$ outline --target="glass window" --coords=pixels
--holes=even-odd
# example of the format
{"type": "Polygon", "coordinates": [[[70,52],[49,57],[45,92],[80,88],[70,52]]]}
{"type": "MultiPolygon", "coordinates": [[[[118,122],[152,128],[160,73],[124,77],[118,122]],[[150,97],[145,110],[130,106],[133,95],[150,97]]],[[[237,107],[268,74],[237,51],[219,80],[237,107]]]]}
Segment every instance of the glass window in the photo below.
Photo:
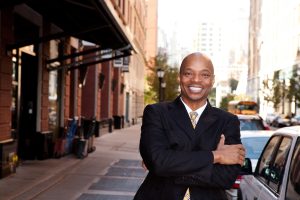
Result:
{"type": "Polygon", "coordinates": [[[265,130],[265,128],[261,120],[257,119],[239,119],[240,121],[240,130],[265,130]]]}
{"type": "Polygon", "coordinates": [[[291,145],[292,139],[287,137],[284,137],[281,142],[279,147],[273,164],[272,165],[271,169],[270,167],[269,185],[274,191],[279,193],[280,191],[280,187],[282,178],[284,174],[285,165],[291,145]]]}
{"type": "Polygon", "coordinates": [[[242,144],[245,146],[246,150],[246,157],[252,159],[258,159],[261,154],[262,151],[269,138],[270,137],[251,137],[247,138],[241,138],[242,144]]]}
{"type": "MultiPolygon", "coordinates": [[[[49,130],[56,132],[58,127],[58,116],[59,118],[58,111],[58,71],[54,70],[49,72],[49,76],[48,95],[49,104],[48,109],[48,120],[49,130]]],[[[51,40],[50,45],[50,59],[52,59],[58,57],[59,47],[59,41],[51,40]]],[[[61,64],[59,63],[52,63],[51,66],[55,68],[56,67],[61,64]]]]}
{"type": "Polygon", "coordinates": [[[271,162],[274,156],[274,153],[276,149],[276,147],[281,137],[282,136],[276,136],[272,137],[266,147],[260,160],[259,159],[257,175],[260,180],[266,183],[267,183],[269,175],[270,175],[270,170],[271,162]]]}
{"type": "Polygon", "coordinates": [[[300,158],[300,139],[298,138],[292,159],[291,164],[288,181],[288,184],[286,194],[286,199],[289,200],[300,199],[300,158]]]}
{"type": "Polygon", "coordinates": [[[12,69],[12,88],[11,95],[12,93],[11,111],[11,124],[12,138],[16,139],[16,133],[18,118],[18,69],[17,58],[14,56],[12,59],[13,62],[11,63],[13,64],[12,69]]]}

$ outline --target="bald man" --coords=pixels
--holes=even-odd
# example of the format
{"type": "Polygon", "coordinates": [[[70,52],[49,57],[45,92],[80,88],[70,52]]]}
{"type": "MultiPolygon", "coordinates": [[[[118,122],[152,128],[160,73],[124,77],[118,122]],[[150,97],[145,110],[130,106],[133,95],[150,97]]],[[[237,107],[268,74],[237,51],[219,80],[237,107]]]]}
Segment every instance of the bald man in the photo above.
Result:
{"type": "Polygon", "coordinates": [[[245,152],[244,148],[241,144],[239,122],[238,118],[234,115],[219,109],[211,106],[208,100],[209,93],[214,83],[214,68],[210,59],[202,53],[197,52],[189,55],[184,58],[180,67],[179,78],[181,93],[174,101],[153,104],[145,106],[143,117],[143,121],[141,130],[140,151],[144,163],[149,172],[143,183],[140,187],[135,196],[134,200],[183,200],[188,192],[191,200],[221,200],[226,198],[225,190],[231,188],[239,173],[245,157],[245,152]]]}

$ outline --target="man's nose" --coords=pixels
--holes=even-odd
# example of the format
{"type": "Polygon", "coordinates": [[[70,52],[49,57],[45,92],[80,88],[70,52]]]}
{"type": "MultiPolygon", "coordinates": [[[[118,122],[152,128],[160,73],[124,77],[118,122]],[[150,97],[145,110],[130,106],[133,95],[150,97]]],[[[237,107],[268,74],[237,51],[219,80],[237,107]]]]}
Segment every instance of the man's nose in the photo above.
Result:
{"type": "Polygon", "coordinates": [[[201,82],[204,78],[203,78],[202,74],[195,74],[193,78],[193,81],[197,82],[201,82]]]}

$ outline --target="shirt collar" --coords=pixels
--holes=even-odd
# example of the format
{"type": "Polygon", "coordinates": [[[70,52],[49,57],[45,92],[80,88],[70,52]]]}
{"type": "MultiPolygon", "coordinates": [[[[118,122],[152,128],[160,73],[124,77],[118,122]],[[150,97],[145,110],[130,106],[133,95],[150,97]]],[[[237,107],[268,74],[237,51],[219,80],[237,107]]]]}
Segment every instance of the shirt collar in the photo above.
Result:
{"type": "MultiPolygon", "coordinates": [[[[197,116],[196,121],[198,121],[198,120],[205,109],[207,105],[207,100],[205,104],[206,105],[204,105],[193,112],[197,112],[198,115],[197,116]]],[[[188,113],[188,114],[193,111],[182,99],[181,96],[180,98],[186,109],[188,113]]]]}

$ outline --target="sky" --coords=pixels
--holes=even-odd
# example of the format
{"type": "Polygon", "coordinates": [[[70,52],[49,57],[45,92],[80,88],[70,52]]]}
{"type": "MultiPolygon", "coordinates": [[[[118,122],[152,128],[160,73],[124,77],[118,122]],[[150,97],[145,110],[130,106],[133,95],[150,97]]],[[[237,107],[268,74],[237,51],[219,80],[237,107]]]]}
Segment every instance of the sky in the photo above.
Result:
{"type": "MultiPolygon", "coordinates": [[[[240,36],[246,34],[243,32],[248,25],[240,24],[238,20],[242,17],[246,18],[248,17],[249,3],[248,1],[240,0],[201,0],[158,0],[158,46],[163,48],[166,44],[170,45],[170,41],[175,32],[177,36],[177,45],[191,50],[191,46],[193,38],[193,34],[196,28],[195,24],[200,21],[206,20],[214,21],[223,24],[228,32],[229,35],[235,35],[240,36]],[[244,26],[243,29],[239,27],[244,26]]],[[[237,37],[232,37],[234,38],[232,42],[236,42],[237,37]]]]}

